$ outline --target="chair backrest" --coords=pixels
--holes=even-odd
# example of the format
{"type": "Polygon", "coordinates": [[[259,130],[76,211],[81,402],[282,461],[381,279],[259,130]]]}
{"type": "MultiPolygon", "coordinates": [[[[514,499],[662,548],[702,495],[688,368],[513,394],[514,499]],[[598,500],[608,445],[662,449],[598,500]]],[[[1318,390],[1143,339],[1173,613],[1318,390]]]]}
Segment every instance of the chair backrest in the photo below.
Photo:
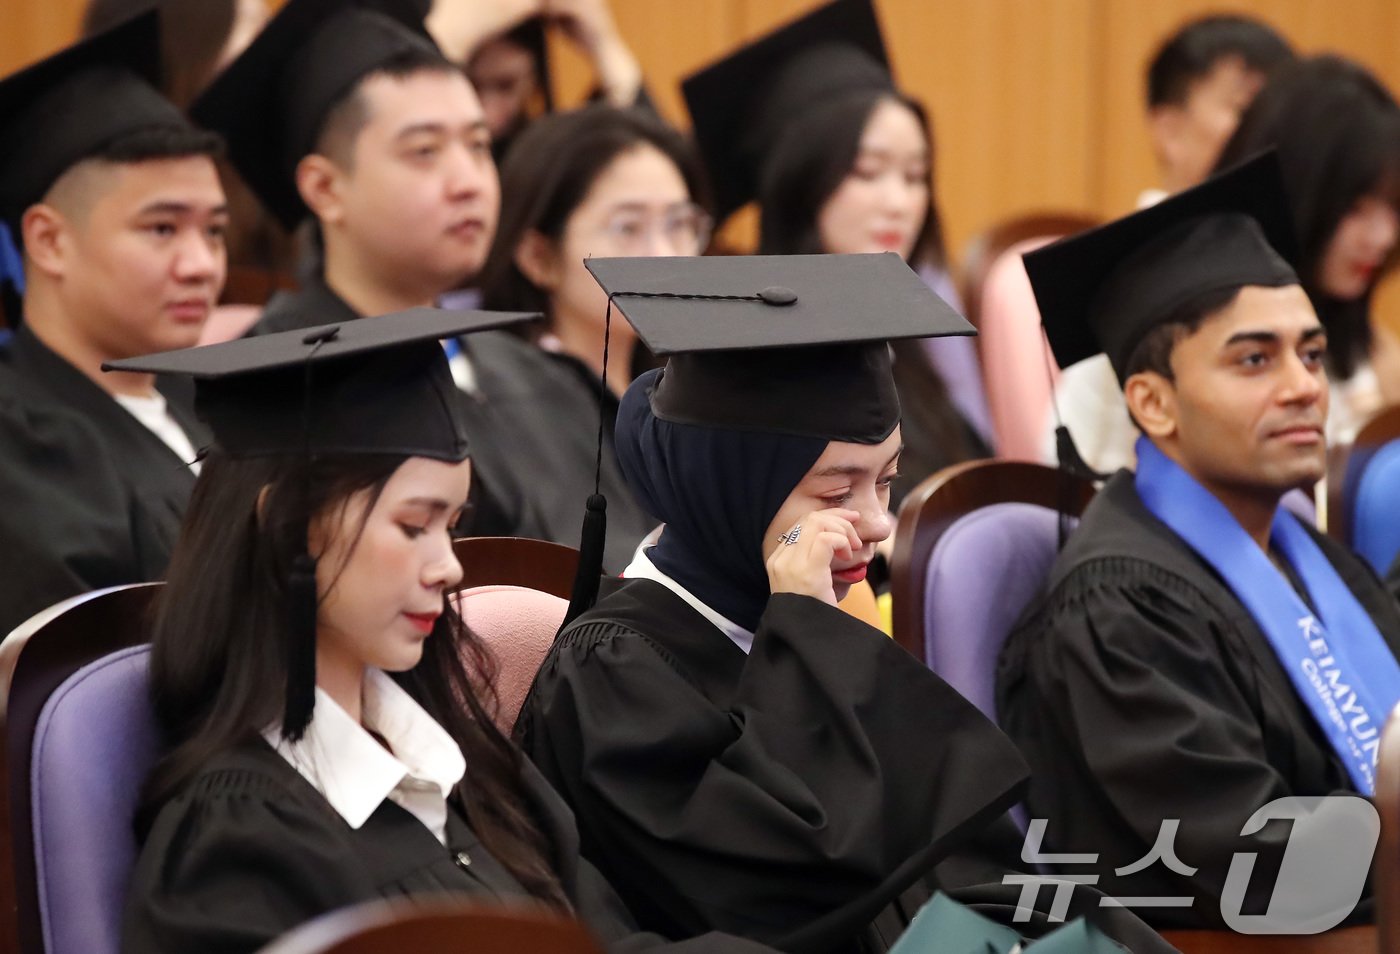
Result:
{"type": "Polygon", "coordinates": [[[938,540],[956,520],[976,509],[994,504],[1019,502],[1055,509],[1077,517],[1094,494],[1093,483],[1044,465],[1021,462],[984,460],[960,463],[933,474],[907,495],[899,510],[891,568],[893,635],[897,642],[917,657],[925,658],[924,630],[926,617],[928,564],[938,540]]]}
{"type": "Polygon", "coordinates": [[[5,954],[42,954],[44,947],[33,821],[33,741],[43,711],[51,696],[67,679],[89,663],[108,654],[145,641],[145,616],[160,584],[137,584],[93,592],[69,599],[38,614],[11,632],[0,645],[0,715],[3,719],[4,743],[0,753],[0,798],[4,803],[0,822],[0,947],[5,954]]]}
{"type": "Polygon", "coordinates": [[[509,735],[536,674],[558,631],[568,606],[566,598],[520,586],[486,585],[463,590],[456,596],[458,611],[466,623],[489,647],[498,664],[496,687],[498,703],[496,722],[501,731],[509,735]]]}
{"type": "Polygon", "coordinates": [[[295,929],[265,948],[259,954],[404,954],[417,951],[441,954],[601,954],[601,948],[579,922],[528,910],[515,910],[503,906],[444,901],[426,903],[398,901],[372,901],[330,913],[295,929]]]}
{"type": "Polygon", "coordinates": [[[38,892],[45,954],[120,954],[122,918],[128,881],[139,850],[133,827],[140,790],[160,751],[159,735],[148,694],[149,645],[124,648],[82,667],[53,692],[41,713],[33,740],[32,783],[33,828],[38,892]]]}
{"type": "Polygon", "coordinates": [[[503,584],[539,590],[566,599],[570,598],[580,555],[576,548],[547,541],[514,537],[470,537],[454,540],[454,550],[465,574],[459,588],[463,589],[491,584],[503,584]]]}
{"type": "Polygon", "coordinates": [[[1331,447],[1328,454],[1326,527],[1328,535],[1352,547],[1357,525],[1355,510],[1358,489],[1373,458],[1383,446],[1400,439],[1400,405],[1382,408],[1357,433],[1352,443],[1331,447]]]}
{"type": "Polygon", "coordinates": [[[1050,415],[1051,393],[1058,370],[1042,332],[1039,312],[1020,255],[1060,238],[1094,226],[1100,220],[1079,214],[1049,213],[1017,217],[1000,223],[973,239],[966,250],[964,302],[969,319],[978,329],[978,345],[998,454],[1004,458],[1038,460],[1050,415]]]}
{"type": "Polygon", "coordinates": [[[1378,447],[1360,467],[1350,503],[1346,507],[1351,533],[1351,547],[1369,563],[1377,573],[1385,575],[1400,552],[1400,438],[1378,447]]]}
{"type": "Polygon", "coordinates": [[[1000,503],[977,509],[956,520],[939,538],[930,557],[925,576],[924,656],[927,665],[995,722],[995,675],[998,656],[1014,624],[1036,595],[1048,575],[1059,548],[1059,513],[1052,509],[1027,503],[1000,503]]]}

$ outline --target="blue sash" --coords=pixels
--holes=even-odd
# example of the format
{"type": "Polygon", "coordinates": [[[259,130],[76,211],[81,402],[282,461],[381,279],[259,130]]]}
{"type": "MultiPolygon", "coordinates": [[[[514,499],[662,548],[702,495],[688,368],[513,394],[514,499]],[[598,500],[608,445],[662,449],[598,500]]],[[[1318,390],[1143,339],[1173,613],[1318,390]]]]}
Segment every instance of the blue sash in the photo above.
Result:
{"type": "Polygon", "coordinates": [[[21,254],[10,229],[6,224],[0,222],[0,284],[8,281],[13,287],[17,295],[22,296],[25,289],[23,262],[21,254]]]}
{"type": "Polygon", "coordinates": [[[1357,791],[1373,795],[1375,765],[1384,721],[1400,697],[1400,666],[1369,616],[1296,517],[1280,508],[1273,521],[1270,541],[1294,569],[1319,611],[1316,615],[1222,503],[1143,436],[1137,442],[1136,491],[1148,509],[1176,533],[1221,576],[1260,627],[1296,689],[1346,767],[1357,791]]]}

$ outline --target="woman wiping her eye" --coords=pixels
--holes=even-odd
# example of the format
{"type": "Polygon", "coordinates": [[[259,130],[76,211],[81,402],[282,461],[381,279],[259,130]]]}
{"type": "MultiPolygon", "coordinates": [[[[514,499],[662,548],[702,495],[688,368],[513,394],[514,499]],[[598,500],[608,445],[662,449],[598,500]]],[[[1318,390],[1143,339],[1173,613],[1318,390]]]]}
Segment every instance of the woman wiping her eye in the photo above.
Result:
{"type": "MultiPolygon", "coordinates": [[[[894,254],[591,260],[588,265],[620,313],[668,364],[635,380],[621,401],[616,428],[618,461],[632,491],[666,530],[597,599],[562,629],[516,725],[525,751],[576,811],[584,855],[600,867],[645,928],[675,938],[721,929],[790,951],[880,951],[888,948],[933,887],[1014,907],[1017,890],[1000,884],[1003,868],[974,848],[986,838],[1009,835],[1012,861],[1019,843],[1005,810],[1019,798],[1026,771],[1013,746],[982,714],[888,637],[836,608],[891,530],[889,483],[901,453],[900,412],[887,341],[971,330],[894,254]]],[[[1161,943],[1130,915],[1116,927],[1142,951],[1161,943]]],[[[1077,902],[1098,911],[1089,891],[1077,902]]]]}
{"type": "MultiPolygon", "coordinates": [[[[665,938],[641,934],[610,888],[579,855],[572,817],[557,795],[493,724],[492,659],[447,597],[463,575],[452,549],[451,530],[467,497],[472,470],[447,360],[437,339],[500,325],[518,317],[421,309],[370,321],[295,332],[122,362],[121,367],[192,375],[216,443],[205,462],[155,616],[151,660],[151,692],[167,749],[147,782],[139,826],[144,845],[130,884],[123,947],[127,952],[254,951],[291,929],[325,912],[381,897],[461,895],[577,915],[613,950],[665,946],[665,938]]],[[[701,951],[762,951],[739,939],[711,936],[691,942],[701,951]]]]}

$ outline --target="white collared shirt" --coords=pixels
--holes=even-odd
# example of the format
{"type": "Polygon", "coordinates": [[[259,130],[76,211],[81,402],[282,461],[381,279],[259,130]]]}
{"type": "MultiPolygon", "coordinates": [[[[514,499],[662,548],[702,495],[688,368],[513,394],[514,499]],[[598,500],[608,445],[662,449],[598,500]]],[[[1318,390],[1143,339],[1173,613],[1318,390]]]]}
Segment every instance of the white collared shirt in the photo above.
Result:
{"type": "Polygon", "coordinates": [[[354,829],[360,828],[387,797],[419,819],[445,845],[446,841],[447,797],[465,774],[465,759],[453,738],[392,679],[378,669],[367,669],[362,688],[362,726],[318,686],[313,716],[301,741],[291,744],[281,737],[279,726],[262,732],[269,744],[328,800],[337,813],[354,829]],[[392,752],[379,743],[365,728],[369,727],[385,739],[392,752]]]}
{"type": "Polygon", "coordinates": [[[755,633],[745,629],[722,615],[701,601],[675,580],[667,575],[652,563],[644,550],[639,550],[622,574],[623,579],[647,579],[657,582],[671,590],[721,631],[746,654],[750,653],[755,633]]]}

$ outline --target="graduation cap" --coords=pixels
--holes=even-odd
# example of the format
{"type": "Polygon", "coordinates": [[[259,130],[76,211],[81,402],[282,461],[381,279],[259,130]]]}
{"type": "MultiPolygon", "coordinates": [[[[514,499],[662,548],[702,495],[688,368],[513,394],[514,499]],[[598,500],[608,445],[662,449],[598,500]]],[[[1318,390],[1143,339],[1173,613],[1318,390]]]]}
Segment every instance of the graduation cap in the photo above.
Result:
{"type": "Polygon", "coordinates": [[[81,42],[0,81],[0,221],[14,229],[25,210],[40,200],[67,170],[120,137],[142,130],[168,128],[185,131],[192,128],[176,107],[158,92],[160,77],[159,16],[153,9],[81,42]]]}
{"type": "Polygon", "coordinates": [[[829,108],[833,99],[852,92],[893,91],[888,57],[871,0],[835,0],[748,45],[683,80],[682,89],[692,120],[694,135],[715,191],[717,218],[722,220],[757,195],[763,165],[789,123],[808,110],[829,108]]]}
{"type": "MultiPolygon", "coordinates": [[[[656,417],[675,423],[875,445],[888,437],[901,419],[888,342],[901,339],[975,334],[974,328],[920,279],[897,253],[621,258],[586,260],[585,265],[608,296],[607,329],[615,306],[654,353],[669,357],[649,399],[656,417]]],[[[579,573],[566,623],[593,603],[601,567],[605,504],[595,487],[585,518],[579,573]]]]}
{"type": "Polygon", "coordinates": [[[1121,383],[1133,350],[1154,327],[1175,317],[1179,310],[1203,295],[1253,285],[1271,287],[1296,284],[1296,236],[1275,152],[1270,151],[1152,206],[1088,232],[1073,236],[1023,256],[1051,348],[1061,368],[1101,352],[1106,353],[1121,383]]]}
{"type": "Polygon", "coordinates": [[[441,54],[422,25],[430,4],[425,0],[289,0],[246,49],[190,107],[195,121],[226,136],[230,160],[268,210],[290,231],[308,212],[294,183],[297,162],[313,151],[329,109],[347,94],[361,78],[397,58],[416,51],[441,58],[441,54]]]}
{"type": "MultiPolygon", "coordinates": [[[[283,455],[370,454],[425,457],[454,462],[468,457],[468,442],[458,404],[459,398],[440,339],[539,318],[536,314],[418,308],[376,318],[291,331],[104,363],[102,370],[187,375],[195,380],[196,412],[212,428],[215,443],[233,458],[283,455]]],[[[304,551],[293,559],[287,583],[291,618],[283,734],[294,741],[305,731],[314,707],[316,599],[315,560],[304,551]]],[[[295,529],[304,542],[307,527],[295,529]]]]}

